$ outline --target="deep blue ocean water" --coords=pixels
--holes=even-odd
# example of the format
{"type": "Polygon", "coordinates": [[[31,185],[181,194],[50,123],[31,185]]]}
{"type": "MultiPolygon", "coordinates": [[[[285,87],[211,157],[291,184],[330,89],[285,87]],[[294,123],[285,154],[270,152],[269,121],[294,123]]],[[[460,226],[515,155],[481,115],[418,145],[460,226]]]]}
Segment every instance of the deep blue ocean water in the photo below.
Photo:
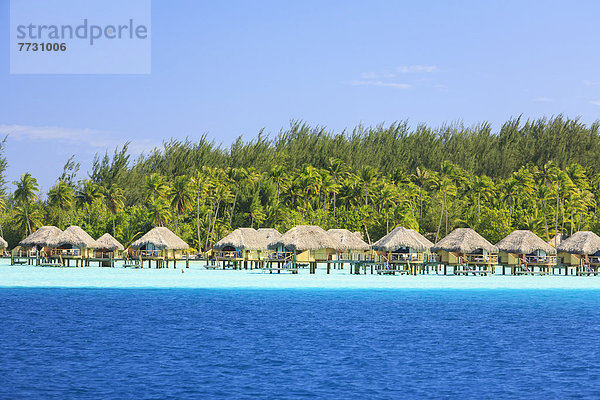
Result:
{"type": "Polygon", "coordinates": [[[0,398],[113,399],[135,398],[178,399],[196,398],[311,399],[511,398],[600,398],[600,291],[446,290],[383,291],[369,290],[213,290],[21,289],[0,289],[0,398]]]}

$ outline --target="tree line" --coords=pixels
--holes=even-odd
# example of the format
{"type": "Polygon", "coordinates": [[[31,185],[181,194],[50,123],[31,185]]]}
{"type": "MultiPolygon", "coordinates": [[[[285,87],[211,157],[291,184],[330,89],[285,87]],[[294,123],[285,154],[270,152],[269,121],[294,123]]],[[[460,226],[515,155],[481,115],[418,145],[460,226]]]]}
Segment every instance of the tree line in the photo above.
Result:
{"type": "MultiPolygon", "coordinates": [[[[519,117],[508,121],[495,134],[488,123],[469,127],[453,124],[434,129],[423,125],[412,128],[405,122],[335,133],[297,121],[271,138],[260,131],[256,138],[246,141],[240,137],[228,147],[223,147],[203,136],[196,140],[171,140],[147,154],[133,158],[126,144],[110,154],[97,155],[85,179],[77,179],[80,167],[74,158],[67,160],[63,172],[44,197],[40,195],[37,180],[27,172],[11,185],[1,180],[0,207],[0,232],[12,247],[41,225],[80,225],[95,238],[108,231],[126,246],[154,226],[168,226],[196,249],[206,249],[236,227],[274,227],[282,232],[297,224],[312,224],[360,231],[366,240],[373,242],[398,225],[415,228],[435,242],[457,227],[472,227],[494,243],[515,229],[530,229],[547,241],[559,232],[568,234],[581,229],[600,231],[597,214],[600,197],[600,136],[597,122],[588,126],[575,119],[558,116],[554,118],[522,121],[519,117]]],[[[6,157],[0,158],[0,176],[6,168],[6,157]]]]}

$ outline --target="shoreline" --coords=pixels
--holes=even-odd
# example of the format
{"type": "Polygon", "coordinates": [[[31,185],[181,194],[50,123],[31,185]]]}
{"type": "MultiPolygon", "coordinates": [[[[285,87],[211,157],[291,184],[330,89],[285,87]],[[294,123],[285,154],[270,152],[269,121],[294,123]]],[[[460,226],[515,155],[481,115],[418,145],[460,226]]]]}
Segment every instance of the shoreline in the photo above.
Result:
{"type": "Polygon", "coordinates": [[[481,276],[426,275],[408,276],[350,275],[347,270],[332,270],[328,276],[324,269],[319,268],[314,276],[303,270],[295,275],[286,273],[278,274],[270,274],[257,270],[208,270],[197,263],[188,269],[133,269],[96,267],[74,268],[64,268],[0,265],[0,288],[86,288],[161,289],[315,289],[392,290],[435,289],[465,290],[476,289],[498,289],[543,290],[555,289],[572,290],[600,290],[600,276],[515,276],[503,275],[481,276]]]}

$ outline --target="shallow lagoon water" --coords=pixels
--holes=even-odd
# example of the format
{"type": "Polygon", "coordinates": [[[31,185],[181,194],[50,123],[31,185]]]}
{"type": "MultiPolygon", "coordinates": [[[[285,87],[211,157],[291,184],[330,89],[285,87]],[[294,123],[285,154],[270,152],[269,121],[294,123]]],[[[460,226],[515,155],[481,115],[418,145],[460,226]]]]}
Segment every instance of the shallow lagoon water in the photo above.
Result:
{"type": "Polygon", "coordinates": [[[147,269],[103,268],[97,267],[73,268],[18,266],[9,266],[7,260],[1,260],[0,265],[0,287],[88,287],[111,288],[231,288],[294,289],[311,288],[334,289],[600,289],[600,277],[554,276],[505,276],[497,274],[492,276],[454,276],[432,275],[404,276],[350,275],[347,266],[344,270],[334,269],[328,275],[323,265],[318,268],[316,274],[310,275],[307,269],[301,269],[296,276],[288,273],[274,274],[263,273],[259,270],[208,270],[204,268],[204,262],[196,261],[190,263],[190,268],[186,269],[184,263],[179,263],[177,269],[147,269]]]}
{"type": "Polygon", "coordinates": [[[182,269],[62,268],[0,266],[0,398],[113,399],[133,398],[212,399],[248,398],[281,399],[342,398],[346,399],[441,398],[600,398],[600,352],[597,344],[600,333],[600,277],[520,277],[498,276],[486,277],[349,275],[347,269],[327,275],[320,268],[314,276],[303,270],[298,275],[264,274],[259,271],[211,271],[194,262],[189,269],[182,269]]]}

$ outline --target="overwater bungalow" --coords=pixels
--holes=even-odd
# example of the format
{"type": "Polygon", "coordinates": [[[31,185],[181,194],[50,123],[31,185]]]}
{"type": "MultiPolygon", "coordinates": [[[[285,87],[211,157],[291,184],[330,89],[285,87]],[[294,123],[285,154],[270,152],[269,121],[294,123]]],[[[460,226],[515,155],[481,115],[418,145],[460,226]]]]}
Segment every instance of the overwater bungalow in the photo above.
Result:
{"type": "Polygon", "coordinates": [[[446,266],[452,266],[455,274],[489,274],[494,272],[493,267],[498,264],[498,248],[485,239],[471,228],[457,228],[433,246],[431,250],[439,255],[439,261],[444,267],[444,273],[446,273],[446,266]]]}
{"type": "Polygon", "coordinates": [[[334,242],[336,254],[330,258],[340,261],[363,260],[371,254],[371,248],[368,243],[365,242],[360,232],[352,232],[346,229],[330,229],[326,232],[334,242]]]}
{"type": "Polygon", "coordinates": [[[268,244],[282,235],[277,230],[270,228],[263,228],[256,230],[252,228],[237,228],[214,245],[213,257],[217,263],[221,260],[224,268],[227,262],[235,268],[242,266],[247,269],[249,264],[251,269],[259,264],[268,254],[268,244]]]}
{"type": "Polygon", "coordinates": [[[71,259],[75,261],[75,266],[89,266],[89,259],[94,257],[94,250],[98,247],[98,243],[86,232],[80,226],[71,226],[49,241],[48,246],[51,250],[50,256],[54,259],[58,259],[61,265],[66,266],[70,266],[71,259]]]}
{"type": "MultiPolygon", "coordinates": [[[[176,265],[176,260],[183,258],[183,250],[190,248],[185,242],[166,227],[155,227],[130,245],[130,251],[128,255],[134,263],[127,265],[143,267],[143,261],[147,260],[150,269],[151,263],[154,259],[157,268],[168,267],[169,261],[173,261],[174,268],[176,265]]],[[[189,265],[186,261],[186,267],[189,265]]]]}
{"type": "Polygon", "coordinates": [[[500,263],[503,267],[503,273],[505,265],[510,267],[513,274],[534,274],[536,267],[538,273],[543,274],[550,273],[557,263],[556,249],[529,230],[516,230],[497,243],[496,245],[499,249],[500,263]]]}
{"type": "Polygon", "coordinates": [[[21,241],[15,249],[11,253],[11,264],[33,264],[40,265],[41,262],[49,262],[50,260],[51,250],[49,246],[50,241],[62,233],[60,229],[54,226],[42,226],[34,232],[21,241]]]}
{"type": "Polygon", "coordinates": [[[345,262],[356,265],[356,261],[374,261],[375,257],[375,254],[370,245],[364,241],[361,232],[352,232],[346,229],[330,229],[326,232],[331,238],[335,245],[334,249],[336,253],[329,256],[329,257],[332,262],[327,264],[328,274],[332,263],[335,270],[336,266],[343,270],[345,262]]]}
{"type": "Polygon", "coordinates": [[[114,259],[121,257],[124,250],[124,246],[111,235],[108,233],[103,234],[105,235],[100,236],[97,240],[98,247],[94,251],[94,258],[100,260],[101,266],[109,266],[114,267],[114,259]]]}
{"type": "Polygon", "coordinates": [[[48,243],[63,232],[60,229],[54,226],[42,226],[34,232],[21,241],[18,245],[23,249],[37,251],[43,251],[45,255],[50,255],[50,251],[48,243]]]}
{"type": "Polygon", "coordinates": [[[560,264],[564,265],[565,269],[565,274],[569,274],[569,270],[574,271],[578,275],[589,275],[591,274],[598,275],[600,266],[600,236],[590,231],[578,231],[570,237],[559,244],[556,249],[558,253],[558,257],[560,264]]]}
{"type": "Polygon", "coordinates": [[[269,263],[277,262],[279,266],[290,263],[299,264],[308,264],[310,268],[310,273],[314,273],[318,262],[326,262],[330,260],[335,253],[336,244],[327,232],[318,226],[300,225],[289,230],[280,237],[272,241],[269,245],[269,249],[273,251],[269,257],[269,263]]]}
{"type": "Polygon", "coordinates": [[[430,261],[430,249],[434,244],[415,230],[402,227],[397,227],[373,244],[373,248],[377,253],[386,267],[394,271],[400,267],[399,272],[416,273],[418,266],[423,266],[426,262],[430,261]]]}
{"type": "Polygon", "coordinates": [[[397,227],[373,244],[373,248],[387,263],[423,263],[425,260],[425,254],[429,251],[434,244],[414,230],[403,227],[397,227]]]}

